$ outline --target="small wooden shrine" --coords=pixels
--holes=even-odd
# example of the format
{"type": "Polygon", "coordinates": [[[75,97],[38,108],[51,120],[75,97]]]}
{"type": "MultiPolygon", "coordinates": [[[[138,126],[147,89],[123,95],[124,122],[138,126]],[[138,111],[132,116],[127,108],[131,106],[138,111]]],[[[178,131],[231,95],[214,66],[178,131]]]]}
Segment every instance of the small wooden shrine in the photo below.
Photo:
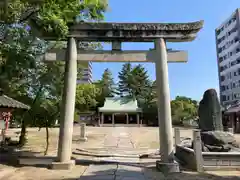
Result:
{"type": "Polygon", "coordinates": [[[30,109],[30,107],[22,103],[7,96],[3,94],[3,92],[0,88],[0,128],[2,131],[2,137],[4,137],[9,126],[9,123],[12,115],[12,111],[15,109],[26,109],[26,110],[30,109]]]}

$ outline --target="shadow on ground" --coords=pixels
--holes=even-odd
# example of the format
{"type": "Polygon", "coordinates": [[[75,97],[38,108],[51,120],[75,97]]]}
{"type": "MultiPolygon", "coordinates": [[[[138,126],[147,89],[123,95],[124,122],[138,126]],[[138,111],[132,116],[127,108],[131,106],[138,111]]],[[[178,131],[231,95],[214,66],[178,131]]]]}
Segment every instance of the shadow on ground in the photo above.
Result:
{"type": "MultiPolygon", "coordinates": [[[[0,164],[15,167],[22,167],[23,165],[21,165],[19,163],[20,158],[29,159],[29,163],[30,162],[28,166],[38,167],[46,167],[46,163],[47,164],[55,159],[55,157],[47,156],[40,156],[38,155],[42,152],[35,152],[24,150],[20,150],[22,149],[14,146],[10,146],[6,147],[1,147],[0,152],[0,164]],[[40,162],[35,164],[34,163],[38,161],[40,162]]],[[[26,166],[28,165],[24,165],[24,166],[26,166]]]]}
{"type": "MultiPolygon", "coordinates": [[[[58,180],[122,180],[124,176],[127,180],[158,180],[162,179],[169,180],[224,180],[222,179],[235,180],[240,179],[240,177],[234,176],[221,176],[213,175],[205,173],[200,174],[193,172],[189,172],[173,173],[165,176],[160,172],[157,171],[152,162],[135,163],[129,162],[124,162],[126,163],[121,162],[115,163],[117,162],[97,162],[92,160],[88,160],[73,158],[76,162],[77,165],[89,165],[93,164],[97,165],[112,164],[118,166],[125,166],[125,169],[118,168],[118,170],[111,168],[107,170],[95,171],[89,172],[88,175],[82,175],[82,177],[80,173],[78,178],[61,178],[58,180]],[[142,167],[143,171],[141,172],[133,170],[136,167],[142,167]],[[143,168],[147,166],[151,166],[148,168],[143,168]]],[[[34,164],[30,164],[29,166],[47,168],[51,162],[56,158],[54,157],[46,157],[40,156],[42,157],[37,157],[42,163],[38,165],[34,164]]],[[[0,164],[10,165],[15,167],[19,167],[18,163],[14,162],[9,162],[9,156],[5,161],[1,153],[0,160],[0,164]]],[[[36,158],[36,153],[33,153],[29,159],[33,159],[36,158]]],[[[23,165],[26,166],[28,165],[23,165]]]]}
{"type": "MultiPolygon", "coordinates": [[[[196,173],[188,173],[184,172],[178,173],[172,173],[164,176],[162,173],[158,172],[155,170],[151,170],[147,169],[141,173],[137,171],[129,170],[121,170],[117,171],[116,169],[108,169],[110,170],[92,172],[90,175],[82,175],[78,180],[126,180],[162,180],[160,179],[169,180],[236,180],[240,179],[240,177],[234,176],[221,176],[213,175],[205,173],[198,174],[196,173]]],[[[61,179],[64,180],[76,180],[78,179],[61,179]]]]}

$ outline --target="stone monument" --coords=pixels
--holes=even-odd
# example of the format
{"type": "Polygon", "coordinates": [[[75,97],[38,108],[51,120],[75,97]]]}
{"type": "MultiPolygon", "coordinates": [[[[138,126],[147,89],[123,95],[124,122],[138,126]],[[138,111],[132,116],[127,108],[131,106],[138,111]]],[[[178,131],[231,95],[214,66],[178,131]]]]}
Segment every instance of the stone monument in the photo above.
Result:
{"type": "Polygon", "coordinates": [[[198,113],[199,117],[199,127],[201,130],[202,131],[223,131],[222,117],[222,113],[220,103],[218,99],[217,93],[215,89],[210,89],[206,90],[203,96],[203,98],[201,101],[200,100],[198,113]]]}
{"type": "MultiPolygon", "coordinates": [[[[221,152],[240,151],[239,146],[233,134],[229,132],[223,132],[222,115],[221,108],[217,95],[216,91],[213,89],[207,89],[203,95],[203,99],[200,101],[198,114],[199,116],[199,128],[201,132],[202,147],[202,151],[209,152],[221,152]]],[[[191,139],[187,139],[185,140],[180,143],[184,146],[189,148],[193,148],[193,143],[191,139]]]]}

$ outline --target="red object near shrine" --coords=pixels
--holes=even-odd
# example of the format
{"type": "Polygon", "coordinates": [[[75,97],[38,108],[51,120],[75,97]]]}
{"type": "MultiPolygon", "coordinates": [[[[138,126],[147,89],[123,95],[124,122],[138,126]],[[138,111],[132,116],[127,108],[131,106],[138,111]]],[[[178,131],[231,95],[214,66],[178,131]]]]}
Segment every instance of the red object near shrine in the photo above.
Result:
{"type": "MultiPolygon", "coordinates": [[[[6,131],[9,127],[9,123],[12,115],[12,111],[15,109],[30,109],[30,107],[22,103],[7,96],[3,94],[3,92],[0,88],[0,121],[4,121],[5,126],[4,128],[5,134],[6,132],[6,131]]],[[[0,129],[2,128],[1,126],[0,129]]]]}

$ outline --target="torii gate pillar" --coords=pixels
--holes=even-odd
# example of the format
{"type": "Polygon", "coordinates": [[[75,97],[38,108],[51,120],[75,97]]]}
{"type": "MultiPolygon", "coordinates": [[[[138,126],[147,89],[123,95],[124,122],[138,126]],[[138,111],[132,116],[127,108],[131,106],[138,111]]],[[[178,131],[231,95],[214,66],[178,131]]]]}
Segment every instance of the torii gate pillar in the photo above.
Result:
{"type": "Polygon", "coordinates": [[[77,80],[77,47],[76,42],[74,38],[70,37],[71,38],[68,38],[66,58],[65,64],[64,85],[62,100],[62,105],[60,120],[60,128],[58,146],[58,151],[57,162],[53,162],[52,164],[52,168],[55,169],[69,169],[73,166],[75,165],[75,161],[71,160],[72,152],[72,143],[73,125],[74,121],[75,103],[76,86],[77,80]]]}
{"type": "Polygon", "coordinates": [[[171,116],[170,95],[170,91],[168,77],[167,51],[166,46],[165,40],[162,38],[155,40],[155,49],[157,54],[159,58],[155,60],[156,77],[157,89],[158,89],[157,93],[158,113],[159,132],[160,148],[161,161],[157,161],[156,164],[157,164],[157,168],[163,171],[164,172],[179,172],[179,168],[178,163],[174,162],[173,141],[172,123],[171,116]]]}

